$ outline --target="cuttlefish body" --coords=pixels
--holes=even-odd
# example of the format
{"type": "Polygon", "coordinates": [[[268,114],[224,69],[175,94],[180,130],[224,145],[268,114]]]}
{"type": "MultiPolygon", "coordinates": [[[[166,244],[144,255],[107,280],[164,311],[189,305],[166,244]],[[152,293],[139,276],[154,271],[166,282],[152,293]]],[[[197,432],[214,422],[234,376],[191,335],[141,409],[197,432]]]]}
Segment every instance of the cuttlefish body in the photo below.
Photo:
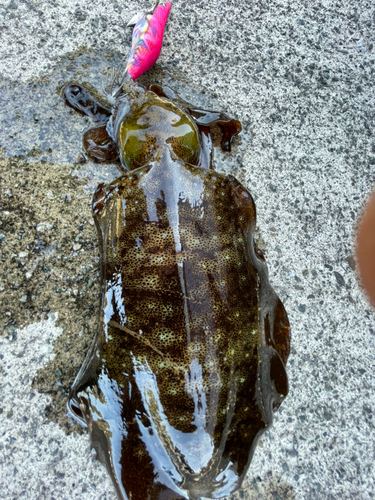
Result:
{"type": "Polygon", "coordinates": [[[286,361],[289,351],[289,324],[284,307],[269,284],[265,259],[252,240],[256,219],[254,202],[248,191],[232,176],[223,175],[212,170],[212,130],[215,125],[225,135],[225,123],[233,128],[233,120],[223,121],[224,114],[194,110],[189,112],[169,100],[156,88],[119,102],[106,127],[126,173],[107,186],[100,185],[93,198],[93,212],[100,240],[101,260],[101,306],[100,325],[90,350],[71,390],[69,407],[75,418],[88,427],[93,446],[112,477],[119,499],[144,500],[163,500],[219,498],[230,494],[240,486],[251,461],[258,438],[271,425],[273,412],[287,395],[286,361]]]}

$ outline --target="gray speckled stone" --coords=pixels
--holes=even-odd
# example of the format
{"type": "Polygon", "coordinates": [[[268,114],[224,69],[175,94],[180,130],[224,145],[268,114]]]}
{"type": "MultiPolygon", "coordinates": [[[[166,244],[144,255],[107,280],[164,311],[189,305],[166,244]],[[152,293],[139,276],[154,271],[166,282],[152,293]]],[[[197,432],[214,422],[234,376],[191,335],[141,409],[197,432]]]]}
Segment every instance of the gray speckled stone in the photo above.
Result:
{"type": "MultiPolygon", "coordinates": [[[[356,222],[368,193],[373,189],[375,156],[374,123],[375,102],[374,1],[359,0],[353,4],[328,0],[321,2],[274,0],[259,2],[243,0],[175,1],[165,34],[164,47],[159,61],[164,78],[186,90],[186,98],[199,96],[242,120],[244,131],[231,159],[218,155],[218,168],[235,174],[253,193],[257,205],[259,236],[269,264],[271,281],[286,306],[292,326],[292,350],[288,371],[291,392],[275,418],[274,427],[262,437],[242,490],[232,497],[238,499],[364,500],[375,498],[374,443],[375,381],[374,377],[375,317],[357,284],[353,254],[356,222]]],[[[84,0],[78,5],[71,0],[23,2],[11,1],[0,6],[0,156],[27,155],[28,159],[71,165],[79,156],[84,119],[64,109],[55,91],[61,58],[83,47],[104,58],[114,51],[127,56],[131,38],[125,24],[136,11],[150,5],[145,1],[128,2],[84,0]]],[[[51,320],[22,327],[9,323],[1,341],[0,464],[0,498],[115,500],[114,492],[104,469],[91,458],[87,435],[67,435],[44,415],[50,399],[31,388],[32,379],[52,355],[52,340],[62,335],[51,320]]],[[[106,166],[98,170],[89,162],[84,165],[75,164],[77,177],[87,177],[89,191],[100,181],[112,179],[116,170],[106,166]]],[[[71,305],[83,293],[75,281],[67,291],[71,305]]],[[[101,82],[94,62],[83,77],[92,83],[101,82]]],[[[68,187],[59,195],[68,208],[73,197],[68,187]]],[[[46,207],[57,200],[57,194],[44,196],[46,207]]],[[[41,241],[53,223],[46,216],[41,241]]],[[[0,254],[6,254],[6,237],[0,240],[0,254]]],[[[23,302],[16,301],[10,315],[9,322],[23,302]]],[[[18,291],[28,305],[34,298],[18,291]]],[[[0,187],[2,200],[9,197],[4,186],[0,187]]],[[[22,265],[17,253],[13,259],[14,266],[22,265]]],[[[0,295],[9,293],[0,280],[0,295]]],[[[81,242],[71,242],[82,255],[81,242]]]]}

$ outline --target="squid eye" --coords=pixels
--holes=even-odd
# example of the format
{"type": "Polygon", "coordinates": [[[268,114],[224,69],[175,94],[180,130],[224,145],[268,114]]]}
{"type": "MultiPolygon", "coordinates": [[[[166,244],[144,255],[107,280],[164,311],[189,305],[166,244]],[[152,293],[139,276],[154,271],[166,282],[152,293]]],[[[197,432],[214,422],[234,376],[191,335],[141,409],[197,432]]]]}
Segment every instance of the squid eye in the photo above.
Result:
{"type": "Polygon", "coordinates": [[[80,92],[80,88],[77,86],[72,86],[71,88],[70,86],[70,91],[72,95],[76,97],[80,92]]]}
{"type": "Polygon", "coordinates": [[[87,427],[87,424],[83,413],[77,402],[73,400],[69,400],[67,405],[70,413],[74,420],[83,427],[87,427]]]}

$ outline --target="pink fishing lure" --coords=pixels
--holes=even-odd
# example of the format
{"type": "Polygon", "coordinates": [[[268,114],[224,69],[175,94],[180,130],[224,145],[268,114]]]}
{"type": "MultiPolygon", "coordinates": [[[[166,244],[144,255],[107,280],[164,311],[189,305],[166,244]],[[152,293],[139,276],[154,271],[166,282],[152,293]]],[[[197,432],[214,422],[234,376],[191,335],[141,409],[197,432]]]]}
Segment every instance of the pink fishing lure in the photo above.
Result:
{"type": "Polygon", "coordinates": [[[162,45],[164,29],[171,7],[171,1],[166,1],[157,6],[153,13],[147,14],[138,21],[134,28],[132,38],[132,45],[131,52],[125,70],[131,76],[134,81],[154,65],[160,54],[162,45]]]}

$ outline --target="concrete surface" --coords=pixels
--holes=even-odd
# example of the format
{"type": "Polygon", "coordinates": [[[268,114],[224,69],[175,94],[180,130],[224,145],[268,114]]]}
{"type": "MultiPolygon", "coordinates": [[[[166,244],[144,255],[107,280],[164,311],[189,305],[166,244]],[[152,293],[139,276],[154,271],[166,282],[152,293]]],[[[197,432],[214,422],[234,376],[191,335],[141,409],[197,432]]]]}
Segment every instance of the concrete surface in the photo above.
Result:
{"type": "MultiPolygon", "coordinates": [[[[267,257],[271,281],[286,306],[292,326],[292,351],[288,368],[291,392],[275,418],[274,426],[261,440],[242,490],[232,497],[238,499],[371,499],[375,496],[374,471],[374,371],[375,317],[356,280],[353,242],[357,220],[375,182],[374,95],[374,2],[363,0],[355,2],[288,0],[190,2],[175,0],[165,35],[165,42],[159,64],[147,77],[168,82],[191,102],[221,109],[238,117],[245,127],[230,156],[217,154],[217,168],[235,174],[253,193],[258,209],[259,240],[267,257]]],[[[62,104],[57,90],[65,82],[75,79],[101,86],[109,67],[121,67],[122,57],[128,54],[131,32],[124,27],[134,12],[150,5],[145,2],[45,0],[37,1],[1,0],[0,9],[0,157],[1,184],[0,239],[2,264],[0,282],[0,499],[115,499],[115,494],[104,469],[90,454],[88,437],[71,423],[65,414],[66,395],[94,332],[98,304],[98,250],[90,212],[91,191],[96,184],[115,177],[116,167],[78,163],[82,132],[89,124],[62,104]]]]}

